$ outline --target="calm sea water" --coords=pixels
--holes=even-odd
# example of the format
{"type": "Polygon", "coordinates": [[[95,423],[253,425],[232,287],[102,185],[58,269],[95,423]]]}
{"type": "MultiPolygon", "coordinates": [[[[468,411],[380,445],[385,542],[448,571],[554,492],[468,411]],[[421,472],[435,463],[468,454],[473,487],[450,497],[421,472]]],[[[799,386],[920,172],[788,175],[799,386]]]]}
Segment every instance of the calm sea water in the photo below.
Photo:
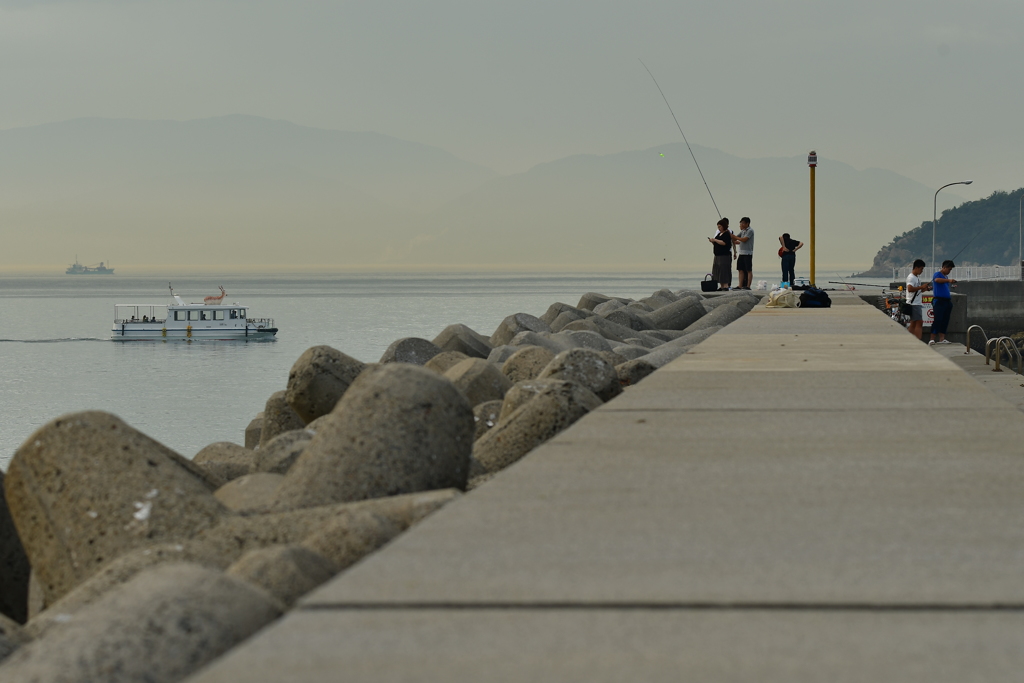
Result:
{"type": "Polygon", "coordinates": [[[280,331],[275,342],[112,342],[109,337],[115,303],[168,303],[167,277],[86,276],[0,277],[0,417],[0,468],[4,468],[16,449],[40,426],[60,415],[79,410],[106,410],[187,457],[216,440],[244,443],[244,429],[271,393],[285,388],[290,367],[305,348],[325,343],[363,361],[376,361],[394,340],[411,335],[431,339],[450,323],[463,323],[488,336],[505,316],[521,311],[540,316],[555,300],[575,305],[583,293],[590,291],[637,298],[662,288],[695,288],[703,273],[678,276],[631,274],[512,275],[497,274],[421,275],[376,274],[191,276],[172,278],[176,292],[187,301],[200,301],[223,284],[230,300],[247,305],[250,316],[274,318],[280,331]]]}
{"type": "Polygon", "coordinates": [[[109,337],[115,303],[168,303],[167,277],[86,276],[0,277],[0,464],[3,469],[17,448],[40,426],[62,414],[83,410],[107,410],[188,458],[212,441],[244,442],[244,429],[272,393],[285,388],[290,365],[311,345],[327,344],[363,361],[376,361],[396,338],[414,336],[431,339],[450,323],[463,323],[488,336],[505,316],[521,311],[540,316],[555,300],[574,305],[586,291],[638,298],[662,288],[697,288],[703,272],[674,275],[616,274],[526,275],[498,274],[418,275],[384,274],[191,276],[172,278],[176,292],[187,301],[200,301],[223,285],[228,293],[226,300],[247,305],[250,316],[274,318],[280,331],[275,342],[112,342],[109,337]]]}

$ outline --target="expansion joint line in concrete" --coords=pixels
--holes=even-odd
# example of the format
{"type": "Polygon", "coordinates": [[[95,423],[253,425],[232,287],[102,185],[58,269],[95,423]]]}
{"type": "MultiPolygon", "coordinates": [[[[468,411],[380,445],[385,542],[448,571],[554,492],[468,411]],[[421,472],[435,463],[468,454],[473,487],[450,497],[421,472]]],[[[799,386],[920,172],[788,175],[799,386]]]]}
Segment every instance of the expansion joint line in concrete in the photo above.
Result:
{"type": "Polygon", "coordinates": [[[302,611],[494,611],[502,610],[511,611],[754,611],[777,612],[947,612],[1024,612],[1024,603],[885,603],[859,602],[815,603],[725,602],[531,602],[427,602],[382,603],[339,602],[304,605],[298,608],[302,611]]]}

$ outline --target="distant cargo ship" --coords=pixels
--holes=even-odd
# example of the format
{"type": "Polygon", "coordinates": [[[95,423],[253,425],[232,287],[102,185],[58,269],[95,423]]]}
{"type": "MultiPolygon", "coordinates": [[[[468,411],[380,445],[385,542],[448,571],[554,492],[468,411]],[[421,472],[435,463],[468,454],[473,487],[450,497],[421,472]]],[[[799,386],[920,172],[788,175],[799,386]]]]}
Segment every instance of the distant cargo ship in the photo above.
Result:
{"type": "Polygon", "coordinates": [[[66,274],[72,274],[76,275],[83,274],[114,274],[114,269],[112,268],[105,267],[104,262],[100,262],[97,266],[86,266],[78,263],[76,256],[76,262],[66,269],[66,274]]]}

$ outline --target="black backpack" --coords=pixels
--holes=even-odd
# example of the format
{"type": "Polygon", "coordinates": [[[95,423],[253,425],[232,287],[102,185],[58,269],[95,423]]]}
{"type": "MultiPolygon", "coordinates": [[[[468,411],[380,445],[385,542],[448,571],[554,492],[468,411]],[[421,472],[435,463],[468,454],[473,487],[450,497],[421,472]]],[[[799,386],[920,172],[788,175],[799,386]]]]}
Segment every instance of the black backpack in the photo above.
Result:
{"type": "Polygon", "coordinates": [[[799,299],[799,306],[802,308],[826,308],[831,307],[831,302],[830,298],[826,292],[815,287],[811,287],[801,293],[799,299]]]}

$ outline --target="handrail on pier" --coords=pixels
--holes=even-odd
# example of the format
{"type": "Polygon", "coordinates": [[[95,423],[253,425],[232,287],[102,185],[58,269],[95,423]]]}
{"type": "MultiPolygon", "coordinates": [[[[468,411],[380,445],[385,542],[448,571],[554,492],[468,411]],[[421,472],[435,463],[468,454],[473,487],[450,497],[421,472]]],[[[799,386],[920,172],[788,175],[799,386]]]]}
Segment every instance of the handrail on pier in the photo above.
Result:
{"type": "Polygon", "coordinates": [[[995,365],[992,372],[1001,372],[1000,362],[1001,356],[1000,349],[1006,349],[1011,362],[1015,355],[1017,360],[1017,367],[1016,374],[1022,374],[1022,364],[1024,364],[1024,358],[1014,342],[1009,336],[1003,336],[995,340],[995,365]]]}
{"type": "Polygon", "coordinates": [[[997,344],[1000,338],[998,337],[994,337],[990,339],[986,339],[985,346],[985,364],[989,365],[991,360],[992,350],[997,344]]]}
{"type": "Polygon", "coordinates": [[[970,343],[971,335],[971,331],[974,329],[978,329],[986,343],[986,350],[987,346],[988,339],[987,335],[984,330],[980,325],[975,324],[968,327],[966,335],[966,346],[965,355],[969,355],[971,352],[971,347],[970,343]]]}

